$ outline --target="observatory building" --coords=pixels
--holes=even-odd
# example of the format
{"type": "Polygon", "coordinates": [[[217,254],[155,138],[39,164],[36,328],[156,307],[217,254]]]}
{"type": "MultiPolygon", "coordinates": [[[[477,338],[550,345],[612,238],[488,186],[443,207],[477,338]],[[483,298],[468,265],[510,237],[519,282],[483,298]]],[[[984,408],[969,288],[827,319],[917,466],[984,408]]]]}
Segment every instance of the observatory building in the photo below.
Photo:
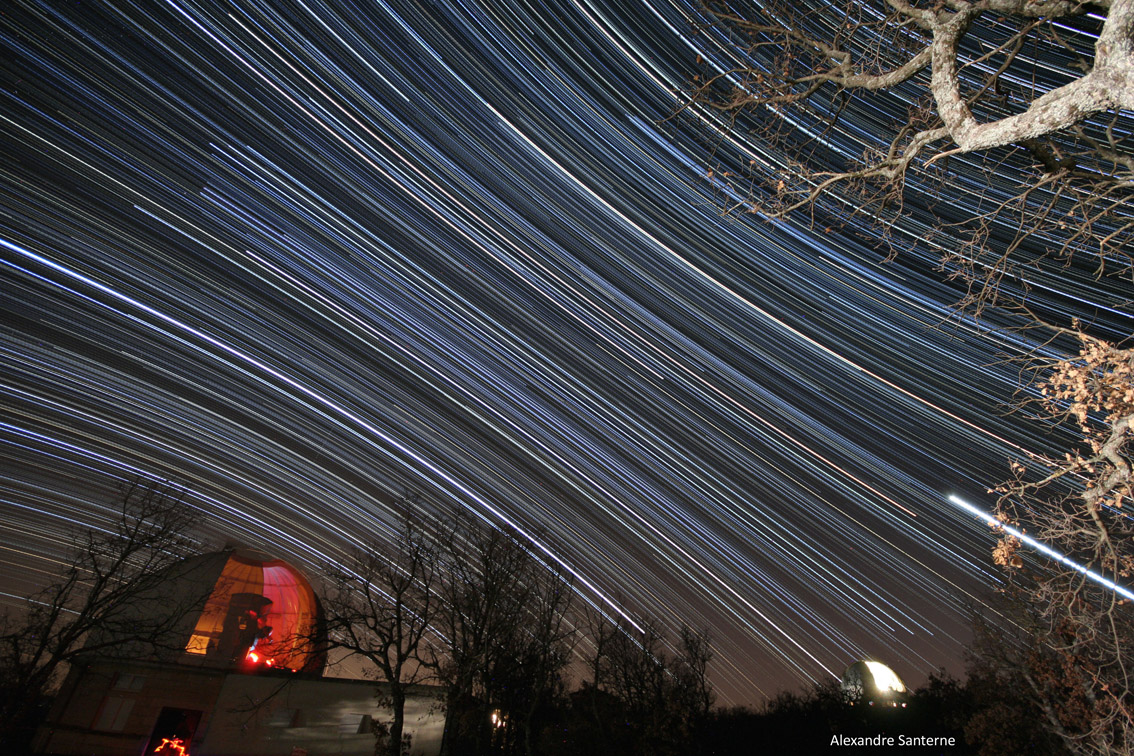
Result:
{"type": "MultiPolygon", "coordinates": [[[[389,719],[388,711],[379,708],[376,681],[324,677],[326,640],[324,616],[316,594],[301,571],[282,561],[248,549],[230,549],[187,559],[171,568],[159,595],[143,597],[127,610],[140,621],[169,617],[156,643],[123,644],[106,637],[93,638],[87,648],[100,648],[73,665],[57,696],[48,720],[38,734],[35,747],[39,753],[102,756],[165,754],[180,756],[321,756],[332,754],[373,754],[375,745],[374,724],[389,719]]],[[[406,703],[406,723],[416,755],[438,752],[444,717],[435,712],[436,691],[423,685],[406,703]]]]}
{"type": "Polygon", "coordinates": [[[904,707],[908,699],[908,692],[901,680],[890,668],[881,662],[865,660],[852,663],[845,671],[842,678],[841,689],[844,700],[850,704],[880,705],[896,707],[904,707]]]}

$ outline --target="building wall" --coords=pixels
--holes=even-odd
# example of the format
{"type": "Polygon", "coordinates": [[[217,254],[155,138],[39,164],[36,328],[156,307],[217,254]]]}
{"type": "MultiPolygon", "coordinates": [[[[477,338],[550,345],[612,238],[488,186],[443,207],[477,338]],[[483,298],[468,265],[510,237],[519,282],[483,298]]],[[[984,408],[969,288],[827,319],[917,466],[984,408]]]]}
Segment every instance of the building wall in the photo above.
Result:
{"type": "Polygon", "coordinates": [[[82,754],[86,756],[141,756],[146,750],[157,719],[165,708],[202,711],[202,720],[207,717],[222,687],[225,675],[215,671],[116,661],[73,666],[59,693],[46,726],[42,728],[37,739],[37,752],[60,754],[82,754]]]}
{"type": "MultiPolygon", "coordinates": [[[[375,739],[370,727],[370,722],[389,720],[389,707],[379,706],[378,685],[371,681],[323,679],[277,678],[258,676],[229,675],[221,691],[200,747],[201,756],[287,756],[305,751],[310,756],[324,756],[352,754],[368,756],[374,752],[375,739]]],[[[437,709],[438,699],[435,689],[420,687],[411,695],[406,705],[406,730],[412,737],[412,753],[421,756],[439,754],[444,717],[437,709]]]]}
{"type": "MultiPolygon", "coordinates": [[[[61,690],[48,722],[41,730],[36,744],[38,753],[83,756],[141,756],[153,750],[155,736],[172,735],[178,727],[193,731],[188,753],[195,756],[369,756],[374,752],[375,739],[369,724],[389,720],[389,709],[379,701],[380,686],[374,681],[309,678],[281,673],[250,675],[178,665],[104,661],[73,668],[61,690]]],[[[433,756],[439,752],[444,716],[438,709],[436,689],[423,686],[416,689],[406,704],[406,731],[412,735],[412,753],[418,756],[433,756]]]]}

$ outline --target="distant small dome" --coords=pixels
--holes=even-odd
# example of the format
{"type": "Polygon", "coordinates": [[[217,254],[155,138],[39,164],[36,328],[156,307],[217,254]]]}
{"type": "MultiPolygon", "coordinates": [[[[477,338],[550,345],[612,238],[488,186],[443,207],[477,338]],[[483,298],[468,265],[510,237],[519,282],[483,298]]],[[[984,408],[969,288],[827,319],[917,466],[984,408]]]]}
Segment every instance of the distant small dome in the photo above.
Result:
{"type": "Polygon", "coordinates": [[[192,578],[197,585],[213,585],[184,646],[187,661],[195,659],[208,666],[225,666],[248,671],[271,668],[316,673],[321,671],[325,662],[324,616],[321,605],[309,582],[299,570],[283,561],[246,549],[231,549],[185,560],[178,572],[192,578]]]}
{"type": "Polygon", "coordinates": [[[851,703],[862,701],[870,703],[897,703],[905,700],[906,688],[898,676],[886,665],[876,661],[863,660],[852,663],[843,674],[841,687],[844,698],[851,703]]]}

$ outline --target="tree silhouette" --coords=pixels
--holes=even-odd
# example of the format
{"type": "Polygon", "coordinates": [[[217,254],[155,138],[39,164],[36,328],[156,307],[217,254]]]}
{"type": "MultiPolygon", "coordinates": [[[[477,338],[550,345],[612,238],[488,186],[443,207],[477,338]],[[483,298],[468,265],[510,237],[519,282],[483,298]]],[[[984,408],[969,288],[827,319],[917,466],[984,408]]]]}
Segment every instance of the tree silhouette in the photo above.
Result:
{"type": "Polygon", "coordinates": [[[25,749],[34,733],[45,697],[65,666],[87,655],[128,656],[164,650],[188,615],[203,604],[206,594],[172,602],[162,587],[168,578],[167,570],[190,553],[194,545],[189,537],[201,518],[171,487],[135,481],[123,488],[113,523],[108,529],[91,529],[75,535],[69,560],[56,581],[28,599],[24,612],[5,614],[0,632],[0,751],[18,753],[25,749]]]}
{"type": "Polygon", "coordinates": [[[392,717],[376,747],[376,756],[384,751],[391,756],[402,756],[408,744],[404,737],[406,698],[411,687],[429,678],[429,670],[419,661],[419,651],[437,612],[436,575],[438,561],[436,547],[424,531],[410,501],[400,531],[391,543],[374,543],[355,551],[345,563],[327,569],[328,588],[323,599],[327,622],[329,649],[343,649],[366,660],[386,684],[392,717]]]}

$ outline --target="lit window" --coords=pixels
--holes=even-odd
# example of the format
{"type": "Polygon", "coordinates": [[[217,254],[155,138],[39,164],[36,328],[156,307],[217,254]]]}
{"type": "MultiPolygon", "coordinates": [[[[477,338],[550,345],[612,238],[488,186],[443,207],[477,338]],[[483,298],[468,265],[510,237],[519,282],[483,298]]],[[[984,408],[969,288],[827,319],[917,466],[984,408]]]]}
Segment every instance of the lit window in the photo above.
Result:
{"type": "Polygon", "coordinates": [[[185,651],[190,654],[203,655],[207,654],[209,650],[210,638],[206,635],[194,633],[190,638],[186,646],[185,651]]]}

